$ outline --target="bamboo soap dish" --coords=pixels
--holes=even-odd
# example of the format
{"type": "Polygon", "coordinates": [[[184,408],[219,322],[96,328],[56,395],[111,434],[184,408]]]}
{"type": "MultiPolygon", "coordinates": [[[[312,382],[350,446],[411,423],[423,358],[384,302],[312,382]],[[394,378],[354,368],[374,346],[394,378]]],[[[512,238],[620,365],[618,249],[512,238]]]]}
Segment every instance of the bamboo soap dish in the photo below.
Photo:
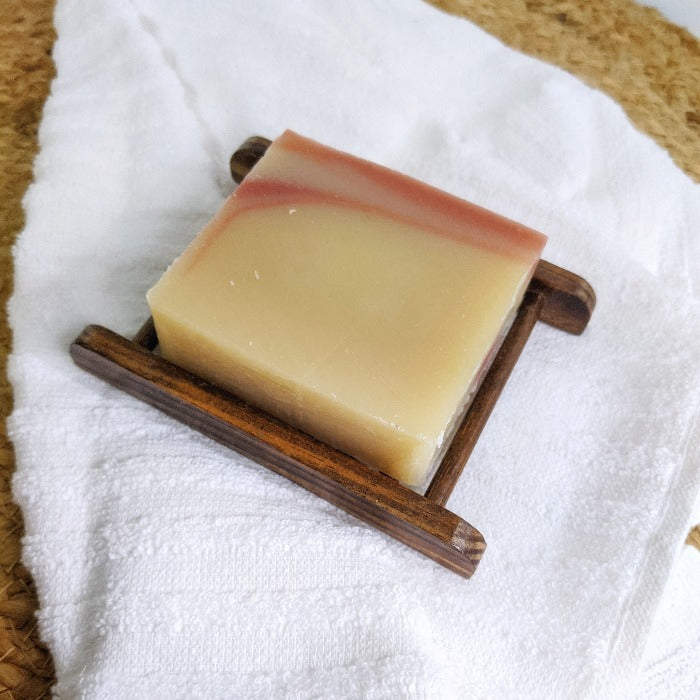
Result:
{"type": "MultiPolygon", "coordinates": [[[[221,443],[245,455],[468,579],[474,573],[486,546],[480,531],[444,507],[508,378],[537,320],[569,333],[580,334],[585,329],[595,305],[595,295],[589,284],[576,274],[540,260],[511,327],[471,403],[423,496],[388,476],[286,424],[228,392],[166,360],[154,351],[159,343],[152,319],[148,319],[132,341],[99,325],[88,325],[69,348],[76,365],[221,443]]],[[[239,184],[271,142],[255,136],[244,143],[231,158],[231,174],[239,184]]]]}

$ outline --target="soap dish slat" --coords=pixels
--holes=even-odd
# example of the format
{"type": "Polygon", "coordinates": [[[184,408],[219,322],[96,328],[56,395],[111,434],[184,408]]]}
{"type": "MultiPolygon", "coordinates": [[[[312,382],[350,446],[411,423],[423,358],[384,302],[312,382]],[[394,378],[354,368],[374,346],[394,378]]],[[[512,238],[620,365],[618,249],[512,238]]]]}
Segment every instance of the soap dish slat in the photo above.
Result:
{"type": "MultiPolygon", "coordinates": [[[[477,529],[444,507],[498,398],[537,320],[577,335],[585,329],[595,305],[594,291],[582,277],[544,261],[540,261],[513,323],[469,407],[424,495],[418,494],[392,478],[286,424],[228,392],[167,361],[156,352],[157,334],[150,318],[132,341],[99,325],[88,325],[69,348],[75,364],[221,443],[248,456],[252,459],[465,577],[473,575],[485,548],[484,539],[477,529]]],[[[264,153],[269,141],[261,137],[252,137],[231,158],[231,174],[239,182],[264,153]]]]}

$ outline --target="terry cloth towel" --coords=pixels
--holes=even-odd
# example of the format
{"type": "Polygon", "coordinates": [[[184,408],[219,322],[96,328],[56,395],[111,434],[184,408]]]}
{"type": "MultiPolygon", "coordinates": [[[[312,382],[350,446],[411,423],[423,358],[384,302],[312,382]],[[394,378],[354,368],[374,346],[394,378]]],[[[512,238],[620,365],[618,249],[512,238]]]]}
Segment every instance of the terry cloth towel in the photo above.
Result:
{"type": "Polygon", "coordinates": [[[16,393],[10,428],[18,464],[13,490],[25,516],[24,558],[38,585],[40,629],[55,658],[58,697],[122,698],[493,698],[612,697],[632,689],[651,621],[686,531],[698,486],[700,357],[698,241],[691,236],[700,215],[698,190],[650,140],[635,131],[616,104],[563,72],[505,48],[475,27],[416,1],[264,0],[228,3],[58,0],[55,83],[46,106],[33,185],[26,198],[27,225],[16,246],[16,287],[10,309],[15,341],[9,369],[16,393]],[[598,293],[598,305],[588,330],[578,338],[538,324],[448,506],[483,531],[490,547],[475,576],[468,582],[286,481],[75,368],[67,346],[87,323],[97,322],[129,336],[147,316],[144,294],[233,188],[226,169],[231,152],[252,133],[273,137],[288,127],[336,147],[401,170],[549,234],[545,258],[586,276],[598,293]]]}

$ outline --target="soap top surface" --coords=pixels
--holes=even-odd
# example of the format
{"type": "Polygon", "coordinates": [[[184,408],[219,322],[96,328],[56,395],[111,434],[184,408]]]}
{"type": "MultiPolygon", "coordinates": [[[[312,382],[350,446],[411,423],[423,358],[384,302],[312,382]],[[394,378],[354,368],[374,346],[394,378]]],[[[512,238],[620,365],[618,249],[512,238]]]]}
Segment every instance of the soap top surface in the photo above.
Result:
{"type": "Polygon", "coordinates": [[[279,378],[279,382],[322,395],[352,413],[369,416],[401,432],[439,444],[468,387],[480,369],[514,306],[519,302],[546,240],[542,234],[388,169],[326,147],[289,131],[277,138],[216,215],[147,295],[152,309],[222,347],[243,366],[279,378]]]}

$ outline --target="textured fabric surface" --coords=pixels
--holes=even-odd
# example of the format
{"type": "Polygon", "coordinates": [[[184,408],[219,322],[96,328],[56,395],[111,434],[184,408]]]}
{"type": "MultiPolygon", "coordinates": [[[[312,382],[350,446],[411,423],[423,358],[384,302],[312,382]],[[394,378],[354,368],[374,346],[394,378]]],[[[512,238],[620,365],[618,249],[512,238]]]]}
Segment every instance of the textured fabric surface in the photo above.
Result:
{"type": "MultiPolygon", "coordinates": [[[[616,97],[640,127],[661,142],[667,144],[678,162],[690,169],[697,161],[692,150],[674,148],[686,129],[698,128],[691,111],[682,109],[684,89],[700,76],[698,47],[688,37],[649,14],[643,15],[644,35],[640,40],[639,11],[630,3],[619,0],[608,0],[605,4],[582,2],[528,3],[497,3],[499,12],[492,12],[493,2],[464,2],[459,10],[516,47],[564,66],[616,97]],[[594,45],[599,33],[604,32],[605,42],[594,45]],[[615,31],[604,31],[613,16],[615,31]],[[673,59],[674,55],[683,57],[679,63],[673,59]],[[618,52],[624,48],[623,61],[618,52]]],[[[52,39],[51,3],[7,1],[0,10],[1,71],[2,75],[0,153],[4,165],[0,177],[2,185],[2,266],[5,295],[11,287],[9,247],[22,222],[19,198],[28,178],[34,147],[34,134],[51,67],[47,51],[52,39]]],[[[4,482],[2,573],[8,575],[0,593],[3,634],[1,642],[0,689],[19,697],[39,697],[52,670],[32,631],[33,593],[30,579],[18,559],[21,519],[15,506],[9,501],[8,481],[4,482]]],[[[656,683],[657,697],[668,697],[668,668],[683,681],[698,667],[697,656],[683,652],[682,643],[688,641],[687,634],[673,636],[676,623],[693,619],[691,583],[695,551],[686,550],[668,587],[681,596],[667,598],[657,621],[667,651],[679,647],[676,654],[665,654],[648,673],[656,683]]],[[[13,465],[12,453],[6,446],[3,450],[2,471],[8,475],[13,465]]],[[[3,389],[3,414],[9,409],[9,391],[3,389]]],[[[9,345],[9,336],[3,331],[3,357],[9,345]]]]}
{"type": "Polygon", "coordinates": [[[17,403],[10,426],[18,457],[15,492],[26,519],[25,557],[40,589],[40,627],[54,654],[61,696],[275,696],[407,697],[582,696],[620,692],[630,683],[670,566],[682,545],[697,485],[695,421],[698,407],[698,311],[689,298],[698,281],[687,247],[698,210],[697,189],[650,140],[633,130],[617,106],[560,71],[511,52],[477,29],[422,5],[315,3],[208,7],[193,18],[173,4],[64,2],[57,9],[56,81],[46,109],[33,185],[26,200],[27,225],[16,249],[16,291],[10,306],[16,347],[9,366],[17,403]],[[474,580],[464,581],[289,484],[73,368],[65,348],[85,323],[96,320],[128,335],[147,313],[142,294],[231,189],[225,167],[231,148],[254,131],[274,136],[287,126],[413,174],[549,233],[548,259],[586,274],[599,293],[599,305],[588,333],[579,338],[538,327],[449,505],[484,531],[491,547],[474,580]]]}
{"type": "Polygon", "coordinates": [[[696,549],[685,547],[674,567],[652,627],[635,696],[636,700],[696,700],[700,686],[700,599],[697,594],[700,575],[700,555],[696,549]]]}

